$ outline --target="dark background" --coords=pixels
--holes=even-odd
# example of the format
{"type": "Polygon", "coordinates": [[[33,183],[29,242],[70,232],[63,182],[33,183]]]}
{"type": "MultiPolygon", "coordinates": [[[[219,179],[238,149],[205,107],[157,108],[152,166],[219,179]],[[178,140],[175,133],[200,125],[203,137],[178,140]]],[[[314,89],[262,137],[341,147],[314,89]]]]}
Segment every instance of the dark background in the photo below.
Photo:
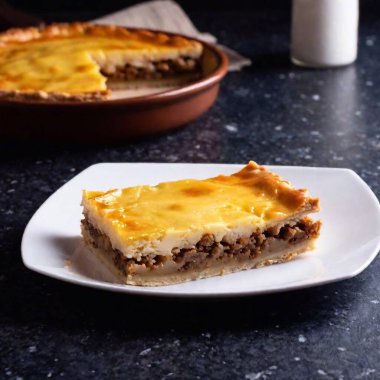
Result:
{"type": "MultiPolygon", "coordinates": [[[[30,13],[49,21],[65,21],[75,19],[90,19],[108,13],[113,12],[133,4],[139,3],[139,1],[117,0],[91,0],[8,0],[9,4],[19,9],[30,13]]],[[[234,11],[265,12],[270,19],[271,15],[277,15],[280,10],[283,14],[285,20],[277,20],[277,22],[286,20],[290,21],[290,16],[291,0],[207,0],[203,1],[187,0],[176,1],[183,7],[186,12],[223,12],[230,11],[232,16],[234,11]]],[[[367,20],[377,21],[380,16],[378,11],[379,9],[377,0],[361,0],[360,5],[361,15],[367,20]]],[[[241,16],[245,15],[242,12],[241,16]]]]}
{"type": "MultiPolygon", "coordinates": [[[[198,120],[182,129],[167,134],[133,142],[121,142],[117,145],[77,146],[0,141],[0,378],[8,379],[209,379],[379,379],[380,315],[380,262],[378,258],[360,275],[350,280],[315,288],[267,296],[199,301],[140,298],[82,288],[41,276],[26,269],[20,259],[20,244],[25,225],[44,200],[77,173],[96,162],[211,162],[244,163],[252,159],[264,164],[346,167],[353,169],[370,185],[376,195],[380,197],[380,64],[380,5],[378,1],[362,1],[359,54],[356,65],[334,70],[308,70],[292,66],[288,60],[289,44],[290,2],[276,1],[181,1],[200,30],[215,34],[221,42],[253,58],[252,66],[236,73],[229,73],[223,82],[220,95],[214,107],[198,120]]],[[[50,21],[86,20],[123,7],[128,3],[123,1],[46,1],[12,1],[13,5],[50,21]]]]}

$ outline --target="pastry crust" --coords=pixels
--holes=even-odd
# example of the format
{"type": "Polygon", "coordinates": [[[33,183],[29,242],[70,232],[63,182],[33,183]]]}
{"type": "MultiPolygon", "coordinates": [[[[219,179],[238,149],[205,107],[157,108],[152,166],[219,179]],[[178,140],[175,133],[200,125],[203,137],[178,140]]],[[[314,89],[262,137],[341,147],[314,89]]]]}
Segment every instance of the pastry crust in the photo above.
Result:
{"type": "Polygon", "coordinates": [[[156,186],[141,186],[105,192],[84,191],[82,201],[84,216],[82,223],[82,232],[86,244],[98,257],[100,252],[113,265],[126,283],[139,285],[166,284],[240,270],[284,261],[310,248],[318,236],[321,223],[306,217],[310,213],[319,211],[319,199],[308,196],[306,189],[296,189],[287,181],[254,162],[250,162],[240,172],[227,176],[223,175],[203,180],[186,180],[163,183],[156,186]]]}
{"type": "MultiPolygon", "coordinates": [[[[54,24],[46,27],[38,28],[12,29],[0,34],[0,98],[15,100],[70,101],[74,100],[87,101],[107,98],[111,92],[106,86],[106,79],[126,67],[151,75],[152,72],[169,72],[167,63],[178,62],[170,69],[174,71],[178,68],[187,73],[196,71],[196,65],[202,53],[203,47],[199,42],[179,36],[145,30],[129,29],[117,26],[99,25],[78,22],[69,24],[54,24]],[[18,67],[12,64],[13,55],[22,54],[23,64],[18,67]],[[78,83],[84,79],[83,84],[92,81],[85,90],[81,91],[78,83]],[[41,79],[37,76],[43,77],[45,88],[39,88],[35,81],[41,79]],[[54,82],[63,78],[62,86],[53,86],[54,82]],[[25,78],[34,68],[37,74],[32,77],[25,78]],[[70,74],[76,74],[78,78],[75,84],[70,74]],[[50,50],[50,56],[46,57],[46,48],[50,50]],[[64,80],[68,82],[65,91],[64,80]],[[72,40],[75,44],[69,45],[72,40]],[[41,52],[44,47],[45,52],[41,52]]],[[[19,56],[15,57],[20,61],[19,56]]]]}
{"type": "Polygon", "coordinates": [[[52,102],[59,101],[78,101],[85,102],[97,100],[101,100],[107,98],[110,94],[109,90],[94,92],[83,94],[76,94],[60,93],[41,91],[23,91],[15,90],[13,91],[0,91],[0,99],[12,100],[21,101],[48,101],[52,102]]]}
{"type": "Polygon", "coordinates": [[[157,32],[141,29],[130,29],[113,25],[99,25],[81,22],[75,22],[73,23],[62,23],[49,25],[45,27],[15,28],[4,32],[0,34],[0,46],[1,48],[13,42],[20,43],[40,39],[48,40],[58,37],[71,37],[80,35],[87,36],[110,37],[114,36],[120,39],[133,40],[144,42],[148,42],[153,44],[160,48],[171,47],[175,47],[190,55],[197,56],[201,50],[201,46],[198,42],[181,36],[168,34],[161,32],[157,32]]]}

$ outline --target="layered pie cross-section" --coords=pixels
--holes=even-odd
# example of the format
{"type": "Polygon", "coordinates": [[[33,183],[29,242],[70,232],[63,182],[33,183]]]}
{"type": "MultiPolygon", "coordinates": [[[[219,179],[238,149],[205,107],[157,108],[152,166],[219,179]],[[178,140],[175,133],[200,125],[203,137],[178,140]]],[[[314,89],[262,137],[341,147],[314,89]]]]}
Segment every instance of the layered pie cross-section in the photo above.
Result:
{"type": "Polygon", "coordinates": [[[146,82],[153,86],[164,84],[181,84],[198,78],[201,73],[200,59],[204,48],[201,43],[181,36],[144,30],[129,29],[115,26],[96,25],[87,23],[74,23],[70,24],[57,24],[42,28],[13,29],[0,34],[0,98],[15,99],[35,99],[55,101],[68,100],[76,100],[85,101],[108,98],[113,88],[130,88],[146,82]]]}
{"type": "Polygon", "coordinates": [[[83,238],[86,245],[95,256],[126,284],[146,286],[167,285],[245,270],[287,261],[313,248],[320,231],[321,222],[313,220],[308,214],[319,211],[319,200],[308,196],[305,189],[296,189],[289,183],[262,166],[250,161],[242,170],[229,176],[223,175],[203,180],[190,179],[161,183],[155,186],[140,186],[101,192],[84,190],[82,202],[84,218],[81,225],[83,238]]]}

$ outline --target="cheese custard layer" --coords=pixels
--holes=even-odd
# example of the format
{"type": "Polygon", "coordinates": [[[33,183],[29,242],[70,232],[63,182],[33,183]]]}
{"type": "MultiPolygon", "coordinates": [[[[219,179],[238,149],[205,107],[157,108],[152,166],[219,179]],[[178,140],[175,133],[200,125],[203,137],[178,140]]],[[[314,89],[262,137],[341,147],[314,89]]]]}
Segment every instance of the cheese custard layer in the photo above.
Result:
{"type": "Polygon", "coordinates": [[[84,220],[82,224],[82,231],[88,247],[128,283],[142,285],[155,285],[179,282],[239,270],[286,260],[311,247],[319,232],[320,223],[311,221],[306,215],[319,210],[318,199],[306,197],[306,190],[296,190],[287,182],[252,161],[238,173],[229,176],[222,175],[204,180],[191,179],[164,183],[155,186],[140,186],[103,192],[83,191],[84,220]]]}

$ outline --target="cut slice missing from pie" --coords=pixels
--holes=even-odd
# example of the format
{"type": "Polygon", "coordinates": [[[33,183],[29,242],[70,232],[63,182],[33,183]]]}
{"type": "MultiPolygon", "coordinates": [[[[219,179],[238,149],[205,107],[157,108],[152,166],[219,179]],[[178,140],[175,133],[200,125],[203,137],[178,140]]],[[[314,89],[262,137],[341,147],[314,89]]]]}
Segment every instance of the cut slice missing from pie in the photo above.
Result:
{"type": "Polygon", "coordinates": [[[131,285],[154,286],[172,284],[284,262],[292,259],[301,253],[312,249],[319,234],[321,223],[310,218],[308,214],[319,211],[319,200],[307,196],[306,190],[295,188],[275,174],[251,161],[241,171],[229,176],[222,175],[204,180],[191,179],[162,183],[155,186],[141,186],[112,190],[106,192],[84,191],[82,201],[84,217],[81,226],[85,244],[99,259],[124,282],[131,285]]]}
{"type": "Polygon", "coordinates": [[[200,60],[202,55],[203,47],[199,42],[179,36],[150,31],[129,29],[113,26],[96,25],[85,23],[75,23],[71,24],[57,24],[42,28],[14,29],[0,34],[0,98],[60,100],[85,100],[104,99],[109,97],[112,88],[132,87],[147,80],[151,86],[159,86],[163,83],[181,84],[199,77],[201,72],[200,60]]]}

